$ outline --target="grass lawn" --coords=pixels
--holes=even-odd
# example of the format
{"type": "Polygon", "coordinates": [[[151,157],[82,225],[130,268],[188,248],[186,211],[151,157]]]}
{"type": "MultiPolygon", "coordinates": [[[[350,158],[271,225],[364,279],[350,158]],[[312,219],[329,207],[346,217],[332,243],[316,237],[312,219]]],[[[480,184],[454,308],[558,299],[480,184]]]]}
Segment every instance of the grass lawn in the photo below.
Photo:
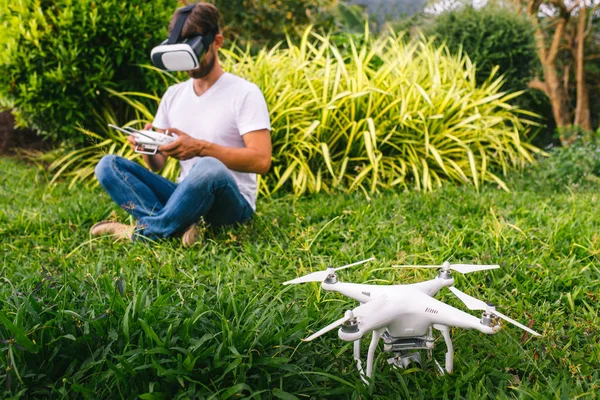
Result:
{"type": "MultiPolygon", "coordinates": [[[[597,398],[600,386],[599,306],[600,184],[551,192],[541,184],[518,183],[522,189],[507,193],[488,185],[478,193],[472,188],[451,187],[432,193],[384,193],[369,200],[363,195],[319,195],[295,200],[291,196],[259,201],[258,214],[247,227],[210,232],[202,243],[185,250],[177,239],[153,244],[125,244],[88,237],[89,226],[115,213],[126,219],[100,188],[67,190],[66,183],[49,190],[44,172],[14,159],[0,159],[0,379],[2,398],[140,398],[144,399],[249,397],[254,398],[475,398],[597,398]],[[386,363],[386,355],[379,352],[374,371],[375,386],[362,384],[352,359],[352,344],[340,341],[334,331],[308,344],[299,340],[342,316],[344,311],[358,304],[339,295],[321,291],[318,283],[283,287],[280,282],[332,265],[341,265],[374,256],[374,262],[339,273],[341,280],[385,284],[415,282],[435,277],[436,270],[401,270],[389,268],[395,263],[426,264],[443,262],[498,263],[503,268],[456,277],[456,287],[473,296],[496,304],[500,311],[544,334],[534,339],[511,325],[495,336],[454,329],[455,374],[439,377],[428,363],[423,370],[395,370],[386,363]]],[[[446,288],[437,298],[468,311],[446,288]]],[[[439,336],[434,355],[441,363],[446,348],[439,336]]],[[[364,357],[369,339],[362,340],[364,357]]]]}

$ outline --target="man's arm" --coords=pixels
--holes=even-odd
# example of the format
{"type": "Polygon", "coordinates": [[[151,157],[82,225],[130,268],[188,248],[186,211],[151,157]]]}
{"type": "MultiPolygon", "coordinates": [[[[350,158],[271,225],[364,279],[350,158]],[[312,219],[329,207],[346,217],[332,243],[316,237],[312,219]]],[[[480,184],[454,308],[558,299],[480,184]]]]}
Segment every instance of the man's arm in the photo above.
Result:
{"type": "Polygon", "coordinates": [[[168,128],[167,130],[179,136],[178,140],[166,145],[160,146],[159,149],[163,155],[173,157],[183,161],[198,156],[208,156],[216,158],[222,162],[231,170],[242,172],[249,172],[263,174],[267,173],[271,164],[272,148],[269,129],[259,130],[247,133],[242,136],[246,147],[242,148],[235,148],[217,145],[203,140],[194,139],[185,133],[175,128],[168,128]]]}
{"type": "Polygon", "coordinates": [[[223,162],[229,168],[236,171],[245,172],[251,172],[261,174],[266,174],[270,169],[272,153],[272,149],[270,133],[267,129],[250,132],[243,135],[243,139],[246,146],[245,148],[235,148],[220,146],[210,142],[202,141],[200,153],[203,156],[208,156],[216,158],[223,162]]]}

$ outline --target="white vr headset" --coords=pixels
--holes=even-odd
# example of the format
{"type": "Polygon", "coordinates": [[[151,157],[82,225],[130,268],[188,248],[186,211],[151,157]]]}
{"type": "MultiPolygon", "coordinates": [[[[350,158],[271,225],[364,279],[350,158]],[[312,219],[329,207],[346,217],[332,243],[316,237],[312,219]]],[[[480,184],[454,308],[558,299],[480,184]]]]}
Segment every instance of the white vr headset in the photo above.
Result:
{"type": "Polygon", "coordinates": [[[170,33],[167,40],[152,49],[151,54],[152,63],[158,68],[169,71],[187,71],[199,68],[201,58],[213,42],[218,31],[218,26],[212,29],[206,36],[198,35],[194,35],[184,39],[180,38],[184,24],[195,5],[196,4],[192,4],[185,7],[181,8],[174,27],[170,33]]]}

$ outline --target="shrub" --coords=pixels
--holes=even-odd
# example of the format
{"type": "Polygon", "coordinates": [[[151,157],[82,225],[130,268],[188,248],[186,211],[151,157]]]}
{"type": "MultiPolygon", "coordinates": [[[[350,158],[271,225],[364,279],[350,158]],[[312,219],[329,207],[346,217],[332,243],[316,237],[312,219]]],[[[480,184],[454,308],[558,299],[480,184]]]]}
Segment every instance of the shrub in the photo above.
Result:
{"type": "MultiPolygon", "coordinates": [[[[424,40],[408,43],[400,36],[381,37],[373,40],[367,34],[359,46],[349,37],[351,51],[347,54],[341,52],[330,39],[307,31],[299,44],[290,42],[287,49],[262,50],[256,57],[237,48],[222,51],[222,61],[225,69],[255,82],[263,90],[271,113],[273,150],[273,169],[261,181],[260,188],[262,195],[269,195],[283,188],[299,194],[340,189],[373,192],[386,188],[432,190],[448,181],[471,183],[477,187],[486,182],[493,182],[507,189],[499,175],[533,161],[532,155],[537,149],[523,141],[520,134],[526,134],[531,122],[521,116],[529,114],[507,103],[519,94],[507,94],[501,91],[503,80],[492,75],[479,87],[475,81],[476,69],[467,57],[452,56],[446,48],[424,40]]],[[[85,179],[92,176],[94,164],[101,156],[95,148],[85,166],[77,165],[75,179],[85,179]]],[[[136,120],[152,120],[152,112],[128,95],[130,104],[136,107],[140,115],[136,120]]],[[[104,146],[127,150],[122,137],[118,147],[109,139],[104,146]]],[[[68,156],[53,166],[54,171],[72,158],[68,156]]]]}
{"type": "Polygon", "coordinates": [[[505,7],[491,5],[478,9],[468,6],[440,14],[426,29],[427,35],[435,35],[440,42],[445,42],[454,54],[465,52],[477,66],[477,83],[483,83],[495,67],[499,66],[499,73],[505,76],[504,90],[518,91],[525,90],[524,95],[518,97],[513,102],[523,108],[543,116],[550,126],[535,140],[541,144],[550,142],[554,129],[554,124],[549,101],[543,93],[528,88],[528,84],[537,72],[541,73],[541,66],[536,50],[533,27],[526,18],[505,7]]]}
{"type": "Polygon", "coordinates": [[[499,72],[506,75],[505,89],[522,90],[526,88],[536,67],[539,63],[534,38],[534,29],[527,19],[505,8],[494,6],[484,7],[478,10],[469,5],[459,9],[442,13],[427,30],[428,34],[435,35],[439,41],[443,41],[453,53],[458,53],[462,49],[477,66],[477,76],[478,83],[484,82],[495,67],[499,65],[499,72]]]}
{"type": "Polygon", "coordinates": [[[550,187],[554,189],[559,189],[565,186],[584,185],[589,182],[598,181],[600,176],[600,129],[596,132],[584,130],[578,127],[565,128],[569,131],[562,133],[567,137],[577,137],[569,147],[552,147],[549,152],[549,157],[542,160],[534,166],[527,169],[524,179],[528,186],[533,182],[538,186],[550,187]]]}
{"type": "Polygon", "coordinates": [[[285,41],[286,34],[304,31],[307,25],[314,25],[326,30],[333,26],[333,12],[338,1],[334,0],[280,0],[276,2],[268,0],[207,0],[212,3],[220,10],[223,18],[226,38],[236,40],[241,47],[249,45],[259,49],[265,46],[270,46],[280,41],[285,41]]]}
{"type": "Polygon", "coordinates": [[[126,91],[133,90],[154,91],[160,86],[156,74],[147,74],[134,64],[148,62],[151,47],[164,39],[167,31],[167,22],[178,3],[174,0],[141,1],[45,0],[26,0],[20,1],[0,0],[0,26],[2,30],[0,50],[0,102],[14,107],[18,125],[32,127],[46,137],[64,139],[81,139],[81,134],[76,128],[79,124],[94,129],[94,111],[108,107],[110,100],[105,88],[116,88],[126,91]]]}
{"type": "Polygon", "coordinates": [[[339,186],[348,190],[361,189],[370,192],[392,187],[431,190],[446,181],[466,182],[478,186],[487,180],[504,185],[495,172],[524,165],[531,160],[530,152],[536,150],[521,141],[519,134],[528,122],[519,119],[517,109],[508,105],[508,101],[515,96],[501,92],[502,79],[491,77],[479,87],[475,81],[476,67],[465,57],[452,57],[445,46],[436,46],[425,39],[408,43],[401,35],[362,40],[359,48],[350,37],[351,51],[347,54],[340,53],[327,37],[315,36],[311,44],[307,34],[299,46],[290,46],[289,50],[273,53],[265,52],[253,59],[226,52],[226,62],[234,73],[247,77],[263,88],[272,113],[274,152],[273,172],[266,177],[262,189],[268,194],[285,185],[296,193],[327,191],[339,186]]]}

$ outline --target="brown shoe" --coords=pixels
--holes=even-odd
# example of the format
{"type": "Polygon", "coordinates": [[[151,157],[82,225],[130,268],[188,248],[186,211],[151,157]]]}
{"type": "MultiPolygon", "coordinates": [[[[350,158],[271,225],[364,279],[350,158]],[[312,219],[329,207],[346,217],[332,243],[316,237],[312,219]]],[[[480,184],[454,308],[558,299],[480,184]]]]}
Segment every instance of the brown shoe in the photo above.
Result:
{"type": "Polygon", "coordinates": [[[182,237],[182,241],[183,247],[189,248],[197,242],[203,235],[203,230],[196,224],[192,224],[184,233],[182,237]]]}
{"type": "Polygon", "coordinates": [[[114,221],[109,220],[107,221],[102,221],[97,223],[91,227],[90,232],[91,236],[109,235],[113,236],[117,239],[122,240],[131,240],[132,235],[134,227],[130,225],[125,224],[114,221]]]}

